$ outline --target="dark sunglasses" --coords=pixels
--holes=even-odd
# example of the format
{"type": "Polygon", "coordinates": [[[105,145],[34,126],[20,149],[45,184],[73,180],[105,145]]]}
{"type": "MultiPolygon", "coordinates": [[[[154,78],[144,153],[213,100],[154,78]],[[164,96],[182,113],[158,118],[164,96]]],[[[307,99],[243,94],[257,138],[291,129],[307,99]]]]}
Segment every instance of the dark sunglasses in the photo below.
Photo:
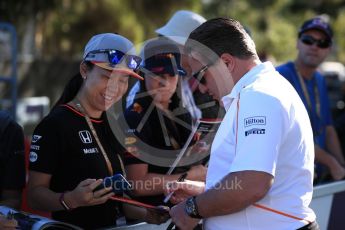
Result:
{"type": "Polygon", "coordinates": [[[316,46],[323,49],[328,48],[330,47],[332,43],[331,40],[327,39],[317,39],[309,35],[304,34],[304,35],[301,36],[300,39],[304,44],[310,46],[314,44],[318,45],[316,46]]]}
{"type": "Polygon", "coordinates": [[[192,78],[193,77],[201,84],[205,85],[206,83],[205,78],[204,80],[204,75],[205,73],[208,69],[210,65],[206,65],[204,66],[198,71],[192,74],[192,78]]]}
{"type": "Polygon", "coordinates": [[[121,51],[113,49],[101,49],[99,50],[95,50],[90,52],[86,55],[85,59],[89,58],[93,58],[95,54],[102,53],[107,54],[109,63],[111,64],[111,67],[115,67],[115,65],[119,64],[123,59],[124,57],[125,59],[125,63],[128,68],[133,70],[137,70],[139,67],[142,59],[140,57],[133,55],[128,55],[124,53],[121,51]]]}

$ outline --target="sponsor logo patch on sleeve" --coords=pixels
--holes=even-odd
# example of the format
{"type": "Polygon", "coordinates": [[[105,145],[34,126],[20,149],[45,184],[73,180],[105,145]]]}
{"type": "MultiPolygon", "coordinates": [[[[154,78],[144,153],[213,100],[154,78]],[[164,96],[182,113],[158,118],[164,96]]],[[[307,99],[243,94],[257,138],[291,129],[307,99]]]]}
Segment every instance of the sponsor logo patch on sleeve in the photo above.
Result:
{"type": "Polygon", "coordinates": [[[244,127],[248,127],[254,125],[266,125],[266,117],[264,116],[255,116],[253,117],[249,117],[244,119],[244,127]]]}
{"type": "Polygon", "coordinates": [[[265,129],[260,129],[255,128],[245,131],[245,136],[247,136],[253,134],[265,134],[265,129]]]}
{"type": "Polygon", "coordinates": [[[38,156],[36,152],[30,152],[29,157],[30,162],[36,162],[38,158],[38,156]]]}
{"type": "Polygon", "coordinates": [[[33,135],[32,138],[32,143],[36,143],[38,141],[43,137],[39,135],[33,135]]]}

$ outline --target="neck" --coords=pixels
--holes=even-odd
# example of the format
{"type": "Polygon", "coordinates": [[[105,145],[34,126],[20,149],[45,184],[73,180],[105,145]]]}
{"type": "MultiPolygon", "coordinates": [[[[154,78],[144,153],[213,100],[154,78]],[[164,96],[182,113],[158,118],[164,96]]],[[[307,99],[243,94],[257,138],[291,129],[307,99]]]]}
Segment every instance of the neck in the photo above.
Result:
{"type": "Polygon", "coordinates": [[[233,75],[234,82],[235,84],[248,72],[253,68],[262,62],[258,59],[250,58],[252,59],[244,60],[239,60],[238,63],[239,61],[238,68],[239,66],[238,71],[234,72],[233,75]]]}
{"type": "Polygon", "coordinates": [[[295,65],[295,67],[298,73],[299,74],[303,77],[302,78],[309,80],[313,77],[313,75],[316,70],[316,68],[315,67],[311,67],[304,64],[297,59],[294,63],[295,65]]]}
{"type": "Polygon", "coordinates": [[[87,96],[82,93],[83,92],[78,92],[77,97],[76,95],[77,102],[81,104],[81,105],[84,110],[85,115],[86,115],[93,118],[100,118],[102,114],[103,111],[100,111],[93,108],[90,104],[87,99],[87,96]]]}

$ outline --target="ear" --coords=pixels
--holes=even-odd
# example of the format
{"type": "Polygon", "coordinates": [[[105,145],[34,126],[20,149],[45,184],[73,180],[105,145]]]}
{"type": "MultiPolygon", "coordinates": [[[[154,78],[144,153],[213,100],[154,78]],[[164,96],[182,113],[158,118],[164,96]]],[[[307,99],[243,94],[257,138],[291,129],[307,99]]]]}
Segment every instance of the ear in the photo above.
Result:
{"type": "Polygon", "coordinates": [[[83,61],[81,64],[80,62],[80,73],[83,79],[86,79],[88,70],[86,65],[83,61]]]}
{"type": "Polygon", "coordinates": [[[228,53],[223,53],[220,57],[222,61],[223,61],[230,73],[232,73],[235,66],[235,58],[231,55],[228,53]]]}

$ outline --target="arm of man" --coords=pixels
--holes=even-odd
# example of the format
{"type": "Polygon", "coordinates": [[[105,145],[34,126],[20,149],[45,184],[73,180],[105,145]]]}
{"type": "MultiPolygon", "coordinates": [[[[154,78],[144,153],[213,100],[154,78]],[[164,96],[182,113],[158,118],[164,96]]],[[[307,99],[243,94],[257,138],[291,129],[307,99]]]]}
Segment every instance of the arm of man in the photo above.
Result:
{"type": "Polygon", "coordinates": [[[253,171],[241,171],[239,172],[234,172],[229,174],[221,180],[220,185],[214,188],[209,190],[197,197],[197,202],[199,210],[199,214],[204,217],[219,216],[237,212],[253,204],[264,197],[270,188],[273,182],[273,176],[265,172],[253,171]]]}
{"type": "Polygon", "coordinates": [[[345,165],[345,162],[338,136],[334,127],[335,126],[330,125],[326,127],[326,146],[329,151],[338,161],[341,165],[345,165]]]}
{"type": "MultiPolygon", "coordinates": [[[[197,196],[196,201],[199,214],[204,218],[229,214],[237,212],[253,204],[264,197],[270,188],[273,182],[273,176],[265,172],[253,171],[242,171],[231,173],[224,177],[217,186],[197,196]]],[[[170,212],[173,222],[178,226],[187,226],[186,229],[191,229],[197,223],[196,219],[189,217],[184,210],[185,206],[185,202],[183,202],[172,208],[170,212]]]]}
{"type": "Polygon", "coordinates": [[[329,170],[333,179],[336,180],[341,180],[345,175],[345,168],[343,167],[342,166],[333,155],[328,153],[317,145],[315,145],[315,160],[320,163],[326,165],[329,170]]]}
{"type": "MultiPolygon", "coordinates": [[[[167,183],[172,181],[176,181],[181,175],[181,173],[177,174],[168,175],[164,174],[152,173],[148,172],[148,164],[132,164],[126,166],[127,176],[128,180],[135,182],[134,187],[133,193],[138,196],[142,196],[163,194],[167,183]]],[[[197,165],[192,167],[187,173],[186,179],[194,180],[198,180],[204,178],[206,174],[207,168],[201,165],[197,165]]]]}

